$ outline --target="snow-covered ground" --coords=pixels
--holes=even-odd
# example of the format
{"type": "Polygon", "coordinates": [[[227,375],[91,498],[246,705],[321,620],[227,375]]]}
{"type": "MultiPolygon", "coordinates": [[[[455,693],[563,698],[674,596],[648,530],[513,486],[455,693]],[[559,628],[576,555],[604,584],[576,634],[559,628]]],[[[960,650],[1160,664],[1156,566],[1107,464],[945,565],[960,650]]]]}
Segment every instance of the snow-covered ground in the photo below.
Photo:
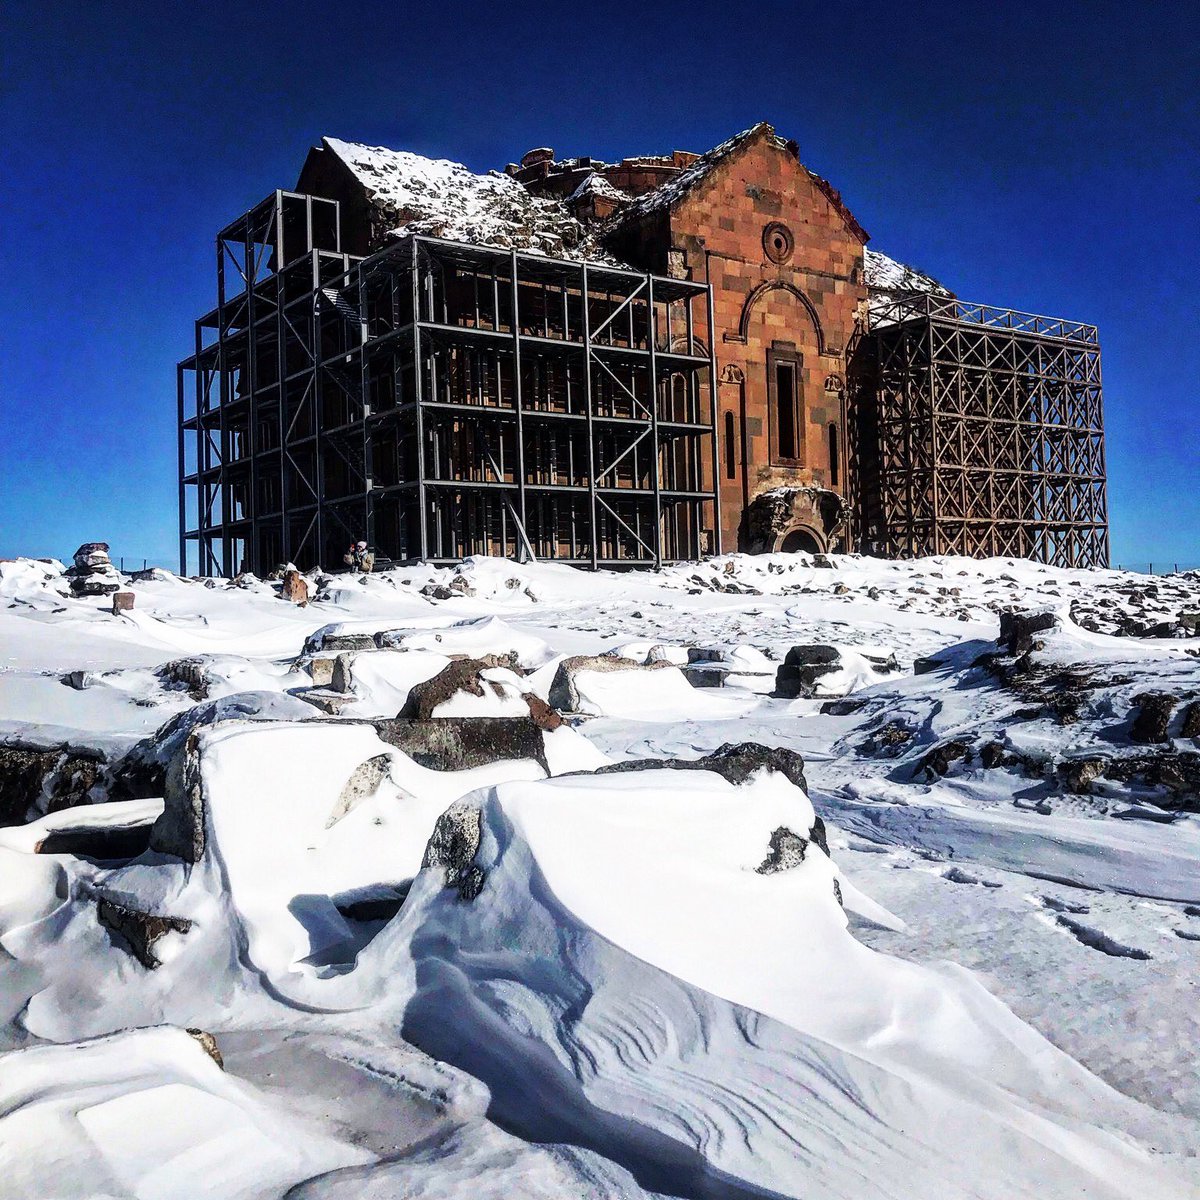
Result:
{"type": "Polygon", "coordinates": [[[73,597],[59,563],[0,562],[0,1197],[865,1197],[1187,1197],[1200,1191],[1200,578],[1057,570],[1023,562],[774,555],[618,575],[477,558],[458,568],[310,577],[311,603],[292,605],[266,580],[206,583],[161,573],[126,581],[136,607],[114,616],[107,596],[73,597]]]}

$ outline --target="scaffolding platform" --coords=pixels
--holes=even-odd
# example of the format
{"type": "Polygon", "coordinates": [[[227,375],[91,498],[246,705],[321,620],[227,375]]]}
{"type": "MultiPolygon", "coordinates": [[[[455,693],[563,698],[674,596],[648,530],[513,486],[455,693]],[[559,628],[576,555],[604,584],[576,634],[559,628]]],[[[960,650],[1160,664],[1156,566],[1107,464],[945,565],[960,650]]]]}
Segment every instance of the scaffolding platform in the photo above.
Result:
{"type": "Polygon", "coordinates": [[[1100,352],[1096,327],[922,292],[872,297],[867,327],[854,350],[849,383],[852,501],[858,542],[866,551],[888,557],[952,554],[1027,558],[1062,567],[1107,567],[1109,560],[1100,352]]]}
{"type": "Polygon", "coordinates": [[[411,235],[363,259],[342,252],[338,202],[279,190],[222,231],[217,240],[217,306],[196,323],[195,352],[178,366],[181,565],[185,573],[228,576],[247,569],[261,575],[288,561],[302,568],[338,565],[349,543],[366,539],[384,559],[449,563],[477,553],[600,567],[656,566],[712,553],[719,520],[714,450],[712,303],[708,285],[627,270],[602,262],[579,261],[411,235]]]}

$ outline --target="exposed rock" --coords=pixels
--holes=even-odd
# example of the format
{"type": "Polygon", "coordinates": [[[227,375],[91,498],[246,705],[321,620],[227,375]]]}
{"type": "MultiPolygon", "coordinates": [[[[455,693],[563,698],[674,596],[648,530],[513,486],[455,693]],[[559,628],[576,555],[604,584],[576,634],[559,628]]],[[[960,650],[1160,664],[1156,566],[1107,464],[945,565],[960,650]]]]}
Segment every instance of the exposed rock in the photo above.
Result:
{"type": "Polygon", "coordinates": [[[161,963],[153,951],[154,944],[168,932],[188,933],[191,927],[191,921],[183,918],[157,916],[128,907],[102,896],[97,896],[97,914],[99,923],[120,937],[115,943],[128,951],[147,969],[156,969],[161,963]]]}
{"type": "Polygon", "coordinates": [[[981,747],[979,756],[981,765],[986,769],[993,769],[1005,765],[1008,757],[1003,743],[998,741],[989,741],[981,747]]]}
{"type": "Polygon", "coordinates": [[[420,589],[420,594],[429,598],[437,600],[447,600],[475,596],[476,592],[466,577],[460,574],[454,577],[448,585],[433,583],[428,584],[420,589]]]}
{"type": "Polygon", "coordinates": [[[485,873],[474,862],[481,840],[481,815],[477,806],[465,801],[459,801],[449,807],[437,821],[427,846],[422,864],[422,868],[442,868],[444,887],[456,889],[461,900],[472,901],[478,896],[485,882],[485,873]]]}
{"type": "Polygon", "coordinates": [[[309,663],[309,670],[314,686],[319,687],[327,687],[332,684],[334,668],[336,657],[328,655],[321,655],[312,658],[309,663]]]}
{"type": "Polygon", "coordinates": [[[71,577],[70,586],[72,593],[79,598],[109,595],[120,590],[121,585],[114,572],[114,577],[101,574],[93,574],[71,577]]]}
{"type": "Polygon", "coordinates": [[[326,823],[326,829],[330,828],[355,808],[361,801],[374,795],[384,781],[390,777],[391,757],[385,753],[373,757],[359,764],[352,773],[340,792],[339,797],[326,823]]]}
{"type": "Polygon", "coordinates": [[[1082,795],[1090,793],[1092,783],[1104,773],[1108,760],[1101,757],[1090,757],[1063,761],[1059,764],[1057,770],[1065,788],[1071,793],[1082,795]]]}
{"type": "Polygon", "coordinates": [[[803,756],[792,750],[781,747],[766,747],[756,743],[726,743],[710,754],[694,760],[674,759],[638,759],[606,765],[595,769],[594,774],[621,773],[635,771],[664,769],[712,771],[735,785],[744,784],[759,771],[764,769],[782,774],[793,784],[807,793],[803,756]]]}
{"type": "Polygon", "coordinates": [[[915,658],[913,665],[914,675],[921,675],[948,668],[951,664],[935,655],[915,658]]]}
{"type": "Polygon", "coordinates": [[[50,831],[35,847],[35,854],[66,854],[95,861],[112,863],[127,861],[148,850],[152,821],[125,825],[80,825],[50,831]]]}
{"type": "Polygon", "coordinates": [[[103,572],[113,569],[109,553],[110,547],[108,543],[100,542],[82,544],[74,553],[73,560],[75,570],[85,574],[96,572],[103,572]]]}
{"type": "Polygon", "coordinates": [[[353,692],[353,672],[352,667],[353,657],[351,653],[343,652],[336,655],[330,673],[329,686],[331,690],[339,693],[348,694],[353,692]]]}
{"type": "Polygon", "coordinates": [[[772,694],[777,698],[791,699],[812,696],[821,677],[834,673],[840,668],[841,660],[839,652],[833,647],[822,645],[793,646],[788,652],[782,665],[777,669],[775,687],[772,694]]]}
{"type": "Polygon", "coordinates": [[[0,826],[22,824],[32,817],[77,806],[89,801],[89,794],[99,781],[104,770],[104,759],[98,752],[93,755],[78,750],[33,748],[17,745],[0,746],[0,826]]]}
{"type": "Polygon", "coordinates": [[[112,611],[114,615],[119,615],[120,613],[133,610],[135,605],[135,593],[126,591],[117,591],[112,596],[112,611]]]}
{"type": "Polygon", "coordinates": [[[109,558],[109,547],[107,543],[97,542],[82,544],[74,554],[74,565],[65,573],[73,593],[78,597],[107,595],[121,590],[121,581],[109,558]]]}
{"type": "Polygon", "coordinates": [[[190,733],[182,747],[172,756],[166,772],[164,791],[164,810],[150,831],[150,848],[195,864],[203,857],[206,843],[206,815],[197,734],[190,733]]]}
{"type": "Polygon", "coordinates": [[[534,693],[530,692],[524,694],[524,699],[529,711],[530,717],[538,728],[546,732],[551,732],[564,724],[562,716],[547,703],[534,693]]]}
{"type": "Polygon", "coordinates": [[[1134,697],[1134,703],[1137,707],[1130,732],[1130,737],[1134,742],[1145,744],[1169,742],[1168,729],[1171,717],[1178,702],[1177,698],[1167,693],[1149,692],[1134,697]]]}
{"type": "Polygon", "coordinates": [[[480,658],[460,658],[452,661],[432,678],[416,685],[410,690],[403,707],[397,715],[399,719],[431,720],[435,710],[461,692],[478,697],[484,697],[489,690],[498,697],[504,693],[498,684],[481,677],[481,672],[491,668],[511,666],[510,659],[487,655],[480,658]]]}
{"type": "Polygon", "coordinates": [[[836,648],[826,645],[799,645],[788,649],[783,664],[790,666],[814,666],[819,665],[836,666],[840,661],[840,653],[836,648]]]}
{"type": "Polygon", "coordinates": [[[1000,617],[1000,629],[999,642],[1006,647],[1010,654],[1017,655],[1025,654],[1034,647],[1034,634],[1052,629],[1059,622],[1056,613],[1049,611],[1035,613],[1019,612],[1001,612],[1000,617]]]}
{"type": "Polygon", "coordinates": [[[280,595],[283,600],[302,606],[307,605],[309,600],[309,589],[307,580],[296,569],[289,569],[284,574],[281,585],[280,595]]]}
{"type": "Polygon", "coordinates": [[[1200,701],[1191,701],[1184,710],[1180,733],[1180,737],[1191,739],[1200,738],[1200,701]]]}
{"type": "Polygon", "coordinates": [[[380,720],[372,722],[382,741],[397,748],[421,765],[433,770],[452,771],[465,770],[498,761],[525,759],[535,761],[549,773],[541,730],[533,719],[525,717],[447,717],[427,721],[403,719],[380,720]]]}
{"type": "Polygon", "coordinates": [[[899,670],[899,664],[893,652],[886,655],[874,654],[858,651],[861,655],[871,666],[874,671],[880,674],[889,674],[899,670]]]}
{"type": "Polygon", "coordinates": [[[186,688],[190,697],[195,700],[207,700],[211,681],[208,673],[206,660],[200,656],[169,661],[156,669],[155,674],[165,686],[181,686],[186,688]]]}
{"type": "Polygon", "coordinates": [[[927,783],[947,775],[954,763],[969,761],[972,751],[970,744],[956,739],[949,739],[933,747],[919,762],[914,770],[914,777],[924,775],[927,783]]]}
{"type": "Polygon", "coordinates": [[[584,656],[567,657],[559,664],[549,691],[549,701],[551,706],[561,712],[580,712],[582,702],[577,690],[575,680],[577,675],[584,672],[606,673],[610,672],[666,669],[672,665],[666,662],[639,663],[635,660],[615,655],[584,656]]]}
{"type": "Polygon", "coordinates": [[[983,667],[999,678],[1005,687],[1036,706],[1014,714],[1020,719],[1033,719],[1050,714],[1059,725],[1073,724],[1078,720],[1083,706],[1092,692],[1101,687],[1113,686],[1129,681],[1121,677],[1080,669],[1049,669],[1034,660],[1030,651],[1013,660],[997,655],[983,655],[974,665],[983,667]]]}
{"type": "Polygon", "coordinates": [[[307,638],[303,650],[304,654],[323,653],[330,656],[346,651],[370,650],[376,648],[375,636],[368,634],[356,634],[327,632],[327,627],[316,631],[307,638]]]}
{"type": "Polygon", "coordinates": [[[196,1040],[204,1051],[215,1063],[219,1068],[224,1069],[224,1062],[216,1041],[213,1035],[197,1028],[189,1028],[185,1031],[196,1040]]]}
{"type": "Polygon", "coordinates": [[[820,816],[816,816],[812,827],[810,831],[809,841],[819,847],[828,858],[830,855],[827,838],[827,832],[823,820],[820,816]]]}
{"type": "Polygon", "coordinates": [[[339,692],[329,688],[314,687],[300,690],[294,693],[297,698],[309,704],[328,715],[337,716],[345,706],[355,702],[356,698],[352,692],[339,692]]]}
{"type": "Polygon", "coordinates": [[[859,754],[892,758],[897,757],[914,736],[914,731],[900,721],[890,720],[871,732],[859,748],[859,754]]]}
{"type": "Polygon", "coordinates": [[[808,842],[785,826],[780,826],[773,831],[769,839],[770,852],[755,871],[760,874],[772,874],[791,869],[803,863],[808,842]]]}
{"type": "Polygon", "coordinates": [[[681,669],[685,677],[692,686],[698,688],[719,688],[724,686],[728,671],[725,666],[711,663],[691,664],[681,669]]]}
{"type": "Polygon", "coordinates": [[[1153,803],[1158,807],[1175,812],[1200,812],[1200,754],[1190,751],[1160,750],[1111,758],[1105,763],[1104,778],[1127,783],[1138,783],[1150,788],[1160,789],[1167,794],[1155,797],[1153,803]]]}

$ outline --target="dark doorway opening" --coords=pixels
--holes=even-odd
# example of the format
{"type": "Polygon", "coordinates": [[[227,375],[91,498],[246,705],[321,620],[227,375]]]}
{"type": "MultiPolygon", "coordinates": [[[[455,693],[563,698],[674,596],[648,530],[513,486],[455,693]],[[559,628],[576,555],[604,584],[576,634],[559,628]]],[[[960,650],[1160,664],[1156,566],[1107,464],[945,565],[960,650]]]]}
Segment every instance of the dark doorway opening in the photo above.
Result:
{"type": "Polygon", "coordinates": [[[796,529],[787,534],[780,547],[780,552],[791,553],[801,552],[813,554],[822,553],[822,549],[814,534],[806,529],[796,529]]]}

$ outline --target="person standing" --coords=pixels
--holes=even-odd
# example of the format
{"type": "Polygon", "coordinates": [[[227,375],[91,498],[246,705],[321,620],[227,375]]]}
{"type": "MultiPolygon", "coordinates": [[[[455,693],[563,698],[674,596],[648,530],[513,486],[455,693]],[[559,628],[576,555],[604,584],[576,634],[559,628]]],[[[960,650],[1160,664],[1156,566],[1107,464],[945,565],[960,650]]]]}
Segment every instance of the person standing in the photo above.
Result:
{"type": "Polygon", "coordinates": [[[364,573],[370,573],[373,569],[375,556],[364,540],[352,544],[342,560],[353,571],[364,573]]]}

